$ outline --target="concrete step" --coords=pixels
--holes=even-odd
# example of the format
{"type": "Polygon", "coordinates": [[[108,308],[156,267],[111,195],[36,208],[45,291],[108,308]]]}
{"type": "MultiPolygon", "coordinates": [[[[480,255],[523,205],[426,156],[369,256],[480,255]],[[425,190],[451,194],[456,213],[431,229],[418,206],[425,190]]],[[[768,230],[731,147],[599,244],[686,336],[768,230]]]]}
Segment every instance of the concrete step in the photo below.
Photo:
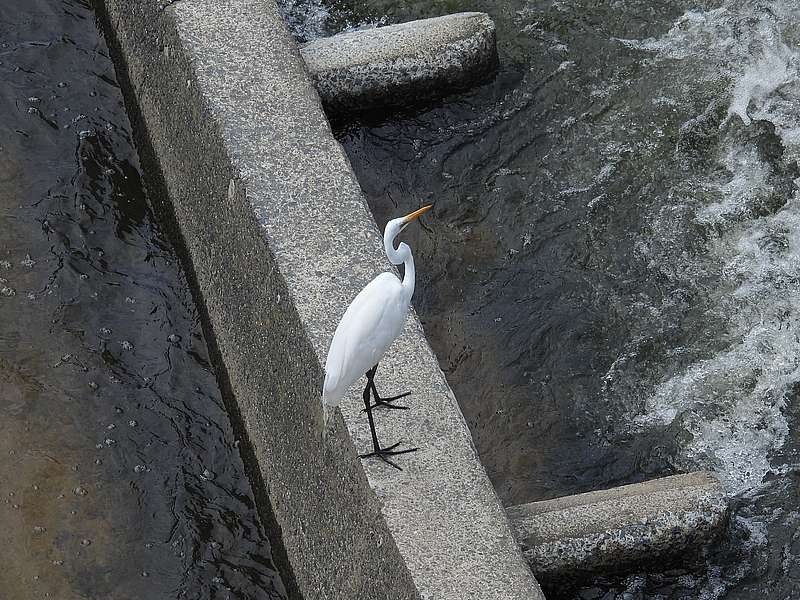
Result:
{"type": "Polygon", "coordinates": [[[721,531],[726,523],[728,507],[723,489],[715,477],[707,472],[694,472],[603,490],[509,507],[507,512],[526,559],[537,578],[544,583],[572,580],[593,574],[618,572],[681,556],[686,560],[699,554],[721,531]]]}
{"type": "Polygon", "coordinates": [[[299,49],[327,112],[332,113],[362,111],[382,106],[409,106],[422,100],[445,95],[470,86],[491,72],[497,64],[495,25],[487,13],[465,12],[377,28],[345,33],[311,41],[299,49]]]}

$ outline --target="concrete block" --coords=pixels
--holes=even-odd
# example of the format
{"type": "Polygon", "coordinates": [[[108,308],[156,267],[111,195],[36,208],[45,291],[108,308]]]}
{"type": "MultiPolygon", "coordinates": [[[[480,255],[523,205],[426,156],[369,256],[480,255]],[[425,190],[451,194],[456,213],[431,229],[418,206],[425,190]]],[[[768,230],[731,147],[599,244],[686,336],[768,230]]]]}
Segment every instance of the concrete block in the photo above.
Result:
{"type": "Polygon", "coordinates": [[[341,34],[311,41],[301,47],[301,53],[313,82],[327,110],[334,113],[360,111],[381,106],[408,106],[425,99],[445,95],[470,86],[491,72],[497,64],[495,25],[486,13],[467,12],[372,29],[341,34]]]}
{"type": "Polygon", "coordinates": [[[323,443],[321,393],[324,360],[335,326],[351,299],[376,273],[392,269],[383,253],[380,235],[343,150],[334,138],[300,54],[274,2],[262,0],[103,0],[104,19],[135,123],[152,197],[172,213],[188,255],[195,296],[202,308],[216,364],[230,394],[228,402],[257,464],[248,463],[261,514],[273,513],[288,560],[283,573],[291,587],[308,599],[542,599],[541,592],[516,544],[505,513],[477,457],[468,428],[415,315],[378,370],[381,391],[412,391],[409,411],[383,411],[376,417],[379,436],[388,444],[400,440],[421,450],[403,457],[401,472],[378,461],[362,461],[357,454],[370,450],[370,438],[359,391],[353,388],[343,401],[332,430],[323,443]]]}
{"type": "Polygon", "coordinates": [[[537,578],[548,583],[578,578],[590,574],[616,572],[679,556],[695,556],[718,535],[726,523],[728,507],[721,484],[708,472],[696,472],[657,479],[642,483],[510,507],[507,511],[525,556],[537,578]]]}

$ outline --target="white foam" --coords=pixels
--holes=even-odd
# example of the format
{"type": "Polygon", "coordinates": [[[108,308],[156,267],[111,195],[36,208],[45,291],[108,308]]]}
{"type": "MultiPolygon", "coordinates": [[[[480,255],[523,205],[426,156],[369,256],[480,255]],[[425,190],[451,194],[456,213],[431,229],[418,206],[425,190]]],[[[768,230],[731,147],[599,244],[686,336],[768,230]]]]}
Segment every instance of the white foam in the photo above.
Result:
{"type": "Polygon", "coordinates": [[[718,200],[701,207],[697,213],[696,218],[699,222],[709,224],[720,224],[746,218],[752,214],[752,202],[769,194],[771,188],[768,180],[769,168],[759,157],[756,148],[735,146],[730,148],[721,162],[727,169],[730,174],[730,179],[719,185],[711,185],[716,188],[718,200]]]}
{"type": "Polygon", "coordinates": [[[733,99],[728,112],[728,117],[735,115],[739,116],[746,125],[750,125],[752,121],[748,113],[748,108],[751,102],[761,104],[777,90],[796,78],[796,71],[790,68],[791,52],[785,44],[778,44],[773,47],[767,47],[759,60],[749,66],[745,72],[736,80],[732,93],[733,99]]]}
{"type": "Polygon", "coordinates": [[[388,20],[385,16],[378,19],[366,19],[358,21],[352,21],[348,19],[344,27],[339,26],[340,31],[333,31],[333,16],[325,0],[278,0],[278,4],[286,20],[291,33],[298,39],[302,41],[307,41],[335,34],[379,27],[387,24],[388,20]]]}
{"type": "Polygon", "coordinates": [[[329,10],[322,0],[278,0],[278,4],[285,18],[292,34],[297,38],[305,41],[322,37],[328,34],[328,24],[331,16],[329,10]]]}
{"type": "MultiPolygon", "coordinates": [[[[768,7],[744,0],[730,0],[714,11],[685,13],[660,39],[619,40],[627,46],[653,53],[648,61],[686,61],[679,69],[691,74],[691,84],[727,89],[730,100],[727,119],[721,127],[721,148],[716,167],[681,191],[676,188],[670,196],[671,203],[653,217],[652,229],[658,237],[655,241],[641,240],[636,249],[670,280],[692,286],[701,281],[716,281],[708,293],[708,317],[725,325],[708,340],[721,349],[692,362],[656,386],[640,407],[631,407],[631,422],[640,429],[670,426],[679,432],[682,448],[679,465],[690,470],[699,467],[715,470],[730,493],[745,493],[759,488],[768,473],[786,471],[787,465],[773,464],[775,452],[782,448],[790,432],[784,411],[787,395],[800,380],[800,197],[789,198],[785,205],[764,217],[763,205],[774,205],[773,166],[767,163],[754,143],[735,133],[734,118],[753,128],[755,119],[772,122],[785,150],[785,160],[800,159],[800,61],[796,52],[800,5],[776,2],[768,7]],[[711,237],[704,256],[690,256],[674,247],[675,215],[687,212],[711,237]]],[[[673,349],[676,358],[688,353],[683,349],[673,349]]],[[[614,378],[613,367],[606,378],[614,378]]]]}

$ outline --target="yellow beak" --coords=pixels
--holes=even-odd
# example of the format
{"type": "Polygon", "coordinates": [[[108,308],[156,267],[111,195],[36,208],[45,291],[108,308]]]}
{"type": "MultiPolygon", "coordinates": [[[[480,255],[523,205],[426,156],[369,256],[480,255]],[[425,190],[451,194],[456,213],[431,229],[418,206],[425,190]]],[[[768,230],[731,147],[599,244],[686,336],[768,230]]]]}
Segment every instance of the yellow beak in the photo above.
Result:
{"type": "Polygon", "coordinates": [[[427,212],[431,209],[433,205],[432,204],[423,207],[403,217],[403,225],[407,224],[416,219],[427,212]]]}

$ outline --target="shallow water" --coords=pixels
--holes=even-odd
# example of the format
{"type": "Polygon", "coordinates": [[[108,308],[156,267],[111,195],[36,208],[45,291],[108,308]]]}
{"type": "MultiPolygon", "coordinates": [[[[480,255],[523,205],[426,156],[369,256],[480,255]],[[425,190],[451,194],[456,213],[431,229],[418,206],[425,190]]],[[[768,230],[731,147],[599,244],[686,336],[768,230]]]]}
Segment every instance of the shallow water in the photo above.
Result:
{"type": "Polygon", "coordinates": [[[286,598],[254,501],[208,356],[198,317],[176,254],[151,213],[114,69],[89,4],[76,0],[0,0],[0,515],[0,597],[22,600],[29,598],[274,599],[286,598]]]}
{"type": "Polygon", "coordinates": [[[477,1],[396,3],[390,0],[360,0],[352,5],[331,4],[316,31],[331,32],[349,11],[349,22],[397,22],[462,10],[488,11],[497,24],[501,68],[494,78],[469,92],[396,115],[370,114],[336,127],[379,223],[434,200],[433,217],[406,232],[417,259],[419,282],[414,304],[470,426],[480,455],[503,501],[509,505],[701,468],[714,470],[732,496],[735,510],[727,537],[699,567],[605,581],[560,595],[583,598],[800,598],[800,538],[798,531],[800,296],[800,50],[800,7],[791,1],[711,0],[666,2],[562,0],[495,3],[477,1]]]}

